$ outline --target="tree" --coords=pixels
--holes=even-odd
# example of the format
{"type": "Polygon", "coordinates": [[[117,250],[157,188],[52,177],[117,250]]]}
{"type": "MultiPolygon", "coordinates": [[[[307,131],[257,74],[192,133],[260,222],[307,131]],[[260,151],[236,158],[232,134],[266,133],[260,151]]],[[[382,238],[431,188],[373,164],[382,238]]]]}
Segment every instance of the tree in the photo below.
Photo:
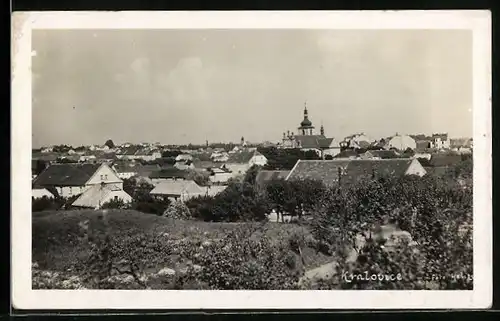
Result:
{"type": "Polygon", "coordinates": [[[115,147],[115,145],[111,139],[109,139],[105,142],[105,146],[109,147],[111,149],[115,147]]]}
{"type": "Polygon", "coordinates": [[[186,179],[191,180],[192,180],[197,184],[201,186],[208,186],[210,181],[208,173],[203,173],[193,170],[189,170],[187,175],[186,179]]]}
{"type": "Polygon", "coordinates": [[[124,209],[129,207],[129,205],[124,203],[125,202],[121,199],[112,199],[102,205],[101,208],[104,209],[124,209]]]}
{"type": "Polygon", "coordinates": [[[174,201],[169,205],[163,214],[164,217],[181,220],[186,220],[191,218],[191,214],[189,208],[181,201],[174,201]]]}

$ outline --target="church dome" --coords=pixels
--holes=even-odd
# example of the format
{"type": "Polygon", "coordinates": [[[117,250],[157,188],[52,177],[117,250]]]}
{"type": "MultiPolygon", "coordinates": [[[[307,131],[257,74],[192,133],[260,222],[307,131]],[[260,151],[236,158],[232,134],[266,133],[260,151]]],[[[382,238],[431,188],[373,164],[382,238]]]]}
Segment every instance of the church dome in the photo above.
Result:
{"type": "Polygon", "coordinates": [[[300,123],[302,127],[308,127],[312,125],[312,122],[307,118],[306,118],[300,123]]]}

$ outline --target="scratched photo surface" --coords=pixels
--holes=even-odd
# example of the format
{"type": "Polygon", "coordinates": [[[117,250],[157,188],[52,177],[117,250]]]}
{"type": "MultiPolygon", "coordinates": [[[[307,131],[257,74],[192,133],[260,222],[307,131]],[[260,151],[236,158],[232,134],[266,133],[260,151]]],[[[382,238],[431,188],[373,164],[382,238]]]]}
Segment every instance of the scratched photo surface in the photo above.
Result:
{"type": "Polygon", "coordinates": [[[39,30],[32,31],[32,289],[223,290],[473,290],[472,206],[473,102],[473,39],[471,30],[370,30],[274,29],[109,30],[39,30]]]}

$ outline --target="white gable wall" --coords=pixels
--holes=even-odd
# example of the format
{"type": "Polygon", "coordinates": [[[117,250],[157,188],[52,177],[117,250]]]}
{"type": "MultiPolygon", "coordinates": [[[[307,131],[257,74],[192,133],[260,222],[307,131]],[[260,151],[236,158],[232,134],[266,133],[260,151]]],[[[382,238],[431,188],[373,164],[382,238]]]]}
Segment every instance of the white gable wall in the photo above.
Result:
{"type": "Polygon", "coordinates": [[[405,174],[406,175],[417,175],[421,177],[425,175],[427,172],[417,159],[414,159],[409,166],[405,174]]]}
{"type": "Polygon", "coordinates": [[[116,172],[107,165],[103,164],[85,185],[88,186],[93,186],[93,185],[105,183],[106,184],[112,184],[120,188],[121,189],[123,189],[123,181],[117,176],[116,172]]]}

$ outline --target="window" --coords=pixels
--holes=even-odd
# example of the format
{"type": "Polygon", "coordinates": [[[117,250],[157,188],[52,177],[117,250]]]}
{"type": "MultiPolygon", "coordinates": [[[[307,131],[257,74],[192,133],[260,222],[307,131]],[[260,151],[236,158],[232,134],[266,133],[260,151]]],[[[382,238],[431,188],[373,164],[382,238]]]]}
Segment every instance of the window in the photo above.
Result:
{"type": "Polygon", "coordinates": [[[114,200],[117,201],[118,201],[118,196],[114,196],[114,200]]]}
{"type": "Polygon", "coordinates": [[[108,179],[108,175],[106,175],[108,174],[104,175],[104,179],[107,180],[108,179]]]}
{"type": "Polygon", "coordinates": [[[100,175],[100,179],[103,180],[104,180],[104,175],[100,175]]]}

